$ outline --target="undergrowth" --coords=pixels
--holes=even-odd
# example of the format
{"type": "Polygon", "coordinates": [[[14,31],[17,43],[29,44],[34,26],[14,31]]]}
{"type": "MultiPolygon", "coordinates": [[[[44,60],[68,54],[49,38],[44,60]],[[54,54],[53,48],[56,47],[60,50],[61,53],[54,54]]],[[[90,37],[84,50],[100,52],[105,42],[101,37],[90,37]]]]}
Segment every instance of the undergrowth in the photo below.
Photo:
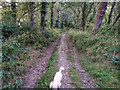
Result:
{"type": "Polygon", "coordinates": [[[120,88],[119,85],[119,72],[118,69],[117,71],[115,67],[111,67],[110,64],[105,64],[97,62],[95,63],[91,62],[91,58],[89,58],[83,59],[85,58],[85,55],[82,55],[80,52],[79,54],[79,58],[82,66],[88,73],[89,71],[90,76],[94,79],[95,83],[95,85],[101,88],[120,88]],[[83,57],[84,57],[84,58],[80,58],[83,57]]]}
{"type": "MultiPolygon", "coordinates": [[[[43,48],[49,46],[51,42],[55,41],[55,38],[56,40],[60,32],[56,29],[52,31],[53,30],[46,30],[42,32],[39,29],[37,32],[35,28],[31,28],[28,26],[23,26],[19,28],[19,32],[18,35],[14,36],[10,34],[7,38],[3,40],[2,51],[3,55],[2,56],[2,68],[0,68],[0,75],[4,75],[2,76],[3,82],[2,88],[4,89],[11,88],[20,88],[22,84],[21,78],[23,71],[24,73],[23,68],[24,67],[23,62],[24,62],[31,59],[28,54],[28,51],[29,53],[31,49],[29,49],[29,47],[35,49],[40,49],[38,50],[43,51],[43,48]]],[[[4,29],[8,29],[10,28],[6,28],[4,29]]]]}
{"type": "Polygon", "coordinates": [[[120,60],[119,54],[118,41],[118,31],[116,30],[107,30],[105,31],[106,28],[103,28],[102,30],[95,35],[89,32],[75,31],[70,31],[69,33],[71,38],[75,44],[76,48],[77,48],[79,53],[79,57],[81,64],[84,68],[84,69],[90,73],[90,74],[95,80],[97,86],[103,88],[108,88],[112,87],[117,88],[119,87],[119,76],[120,60]]]}
{"type": "Polygon", "coordinates": [[[20,44],[21,43],[19,43],[16,41],[11,41],[13,42],[8,42],[8,43],[3,45],[2,50],[3,55],[2,58],[2,66],[1,71],[3,75],[2,79],[3,81],[3,88],[20,88],[20,87],[22,83],[20,76],[23,72],[23,71],[20,66],[24,65],[22,64],[25,60],[29,60],[30,59],[27,55],[28,49],[26,48],[22,48],[20,44]]]}

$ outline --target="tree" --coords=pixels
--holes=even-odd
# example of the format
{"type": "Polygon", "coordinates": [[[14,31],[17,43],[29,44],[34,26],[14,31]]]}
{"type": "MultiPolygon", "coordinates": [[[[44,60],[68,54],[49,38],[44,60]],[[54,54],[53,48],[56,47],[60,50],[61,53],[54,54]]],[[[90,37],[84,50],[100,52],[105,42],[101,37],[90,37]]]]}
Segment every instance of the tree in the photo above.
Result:
{"type": "Polygon", "coordinates": [[[12,15],[12,16],[14,20],[12,21],[16,23],[16,2],[11,2],[12,15]]]}
{"type": "Polygon", "coordinates": [[[42,30],[45,30],[46,23],[44,22],[46,21],[45,18],[46,14],[47,2],[41,2],[41,26],[42,30]]]}
{"type": "Polygon", "coordinates": [[[100,29],[102,21],[104,17],[107,7],[107,2],[100,2],[97,9],[97,13],[94,21],[94,25],[92,31],[93,32],[95,33],[98,29],[100,29]]]}
{"type": "Polygon", "coordinates": [[[82,9],[82,27],[84,32],[85,26],[85,22],[86,16],[85,12],[86,14],[85,10],[86,12],[86,2],[84,2],[84,5],[82,9]]]}
{"type": "Polygon", "coordinates": [[[51,5],[51,28],[53,28],[53,13],[54,3],[56,2],[52,2],[51,5]]]}
{"type": "Polygon", "coordinates": [[[114,26],[120,17],[120,13],[119,13],[114,22],[113,24],[114,26]]]}
{"type": "Polygon", "coordinates": [[[61,27],[63,30],[63,28],[64,22],[63,24],[64,20],[63,21],[64,17],[64,13],[62,13],[61,23],[61,27]]]}
{"type": "Polygon", "coordinates": [[[82,29],[84,32],[85,28],[87,19],[91,11],[94,4],[95,3],[88,3],[84,2],[81,6],[82,12],[82,22],[81,20],[82,25],[82,29]]]}
{"type": "Polygon", "coordinates": [[[115,8],[115,13],[114,11],[115,15],[114,13],[115,18],[113,19],[115,19],[113,23],[113,25],[115,25],[119,19],[120,17],[120,2],[117,2],[115,8]]]}
{"type": "Polygon", "coordinates": [[[81,11],[80,3],[76,3],[70,2],[71,3],[66,3],[66,9],[67,7],[70,8],[72,10],[76,17],[74,19],[76,29],[79,29],[80,19],[81,12],[80,9],[81,11]]]}
{"type": "Polygon", "coordinates": [[[110,24],[112,15],[113,10],[115,6],[116,2],[113,2],[110,13],[108,19],[108,24],[110,24]]]}
{"type": "Polygon", "coordinates": [[[57,18],[56,23],[56,27],[59,28],[60,22],[60,11],[61,11],[59,7],[57,10],[57,18]]]}
{"type": "Polygon", "coordinates": [[[29,6],[30,14],[31,25],[34,26],[35,22],[34,21],[33,8],[33,2],[29,2],[29,6]]]}
{"type": "Polygon", "coordinates": [[[74,21],[76,26],[75,26],[78,30],[80,27],[80,22],[81,20],[81,25],[83,32],[85,29],[87,18],[89,15],[91,11],[94,4],[95,3],[84,2],[82,3],[67,3],[67,7],[69,7],[73,12],[75,16],[74,21]],[[81,18],[81,19],[80,20],[80,18],[81,18]]]}

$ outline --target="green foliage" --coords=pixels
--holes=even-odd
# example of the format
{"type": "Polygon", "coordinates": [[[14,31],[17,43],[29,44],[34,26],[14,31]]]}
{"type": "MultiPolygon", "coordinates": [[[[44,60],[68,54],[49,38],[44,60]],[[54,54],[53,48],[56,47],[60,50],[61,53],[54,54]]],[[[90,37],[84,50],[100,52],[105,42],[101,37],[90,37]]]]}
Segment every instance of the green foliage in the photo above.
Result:
{"type": "Polygon", "coordinates": [[[11,35],[18,35],[19,34],[19,30],[20,30],[19,26],[13,22],[9,23],[3,23],[2,26],[2,33],[5,38],[7,38],[11,35]]]}
{"type": "Polygon", "coordinates": [[[70,76],[72,81],[72,84],[76,86],[76,88],[82,88],[83,86],[83,84],[79,74],[76,70],[76,68],[73,64],[69,69],[70,76]]]}
{"type": "Polygon", "coordinates": [[[8,9],[6,11],[5,9],[2,13],[2,22],[7,24],[8,23],[14,22],[13,21],[14,18],[12,16],[12,11],[8,9]]]}
{"type": "Polygon", "coordinates": [[[72,62],[74,62],[74,58],[72,56],[68,56],[68,58],[67,59],[72,62]]]}
{"type": "Polygon", "coordinates": [[[52,32],[45,30],[43,32],[42,30],[42,35],[43,33],[44,37],[48,39],[49,37],[53,37],[53,32],[52,32]]]}
{"type": "MultiPolygon", "coordinates": [[[[93,35],[87,32],[74,31],[70,31],[69,33],[77,48],[82,52],[86,52],[92,59],[92,61],[101,61],[106,59],[106,54],[107,56],[109,52],[111,56],[112,55],[117,55],[118,53],[118,40],[117,36],[118,38],[117,29],[115,32],[114,29],[112,31],[111,29],[108,31],[101,29],[101,32],[100,32],[95,35],[93,35]]],[[[106,29],[105,27],[104,29],[106,29]]]]}
{"type": "Polygon", "coordinates": [[[117,55],[110,56],[110,54],[107,54],[107,58],[108,58],[113,61],[111,62],[114,64],[118,67],[119,70],[120,68],[120,57],[117,55]]]}
{"type": "MultiPolygon", "coordinates": [[[[3,88],[20,88],[22,83],[20,78],[23,71],[21,67],[22,66],[23,66],[22,62],[26,60],[29,60],[30,57],[27,57],[27,48],[25,49],[26,46],[30,44],[31,45],[36,49],[41,49],[39,50],[43,49],[43,47],[47,46],[52,42],[58,37],[58,33],[60,33],[56,30],[54,30],[54,32],[50,30],[51,31],[45,31],[44,34],[40,31],[36,32],[31,30],[36,30],[34,29],[33,29],[27,26],[23,27],[22,26],[19,34],[17,38],[17,36],[15,37],[10,37],[8,41],[4,42],[2,49],[3,55],[2,60],[3,64],[2,65],[3,71],[2,71],[4,76],[3,77],[3,88]]],[[[50,61],[49,63],[51,63],[50,61]]]]}
{"type": "Polygon", "coordinates": [[[99,41],[99,38],[98,37],[92,38],[95,36],[92,35],[91,37],[87,32],[83,32],[77,31],[78,32],[74,31],[70,31],[69,33],[71,37],[78,49],[82,52],[86,51],[86,48],[93,46],[95,43],[99,41]]]}
{"type": "Polygon", "coordinates": [[[119,87],[118,73],[119,73],[117,68],[116,67],[117,65],[118,69],[120,65],[118,41],[118,31],[116,30],[111,26],[109,27],[102,27],[96,35],[94,35],[89,32],[71,31],[69,33],[71,38],[74,42],[79,51],[79,56],[82,67],[84,67],[84,69],[90,73],[90,74],[95,80],[97,86],[102,88],[111,87],[115,87],[115,88],[119,87]]]}
{"type": "Polygon", "coordinates": [[[17,41],[13,41],[6,44],[3,44],[2,51],[3,54],[2,59],[2,65],[3,81],[3,88],[20,88],[20,87],[22,83],[20,78],[18,77],[22,74],[23,70],[20,68],[18,67],[21,66],[22,66],[22,62],[19,61],[23,60],[26,60],[27,59],[28,61],[29,57],[28,58],[26,54],[27,54],[27,49],[21,48],[20,43],[17,42],[17,41]]]}
{"type": "Polygon", "coordinates": [[[12,16],[13,12],[11,10],[7,9],[5,10],[3,10],[2,13],[2,33],[5,38],[7,38],[11,35],[18,35],[20,29],[18,25],[14,22],[12,21],[14,21],[14,17],[12,16]]]}
{"type": "Polygon", "coordinates": [[[107,65],[106,63],[106,65],[102,63],[95,63],[91,62],[91,58],[82,59],[81,57],[84,57],[82,56],[86,57],[84,54],[83,56],[80,52],[79,56],[82,67],[88,72],[89,72],[90,76],[94,79],[96,79],[93,81],[97,84],[95,85],[101,88],[118,88],[119,86],[119,76],[118,78],[119,71],[117,71],[113,66],[112,68],[109,64],[107,65]]]}
{"type": "MultiPolygon", "coordinates": [[[[41,32],[40,29],[37,33],[34,28],[32,31],[25,31],[24,29],[20,31],[20,35],[18,35],[18,38],[17,38],[19,42],[25,45],[26,45],[30,44],[35,46],[36,50],[38,48],[42,49],[41,48],[49,45],[51,41],[52,42],[58,37],[58,33],[51,31],[46,30],[41,32]]],[[[25,28],[26,30],[26,27],[25,28]]]]}
{"type": "Polygon", "coordinates": [[[30,24],[24,23],[23,24],[20,28],[20,32],[25,32],[29,31],[30,32],[34,31],[33,25],[32,27],[30,24]]]}

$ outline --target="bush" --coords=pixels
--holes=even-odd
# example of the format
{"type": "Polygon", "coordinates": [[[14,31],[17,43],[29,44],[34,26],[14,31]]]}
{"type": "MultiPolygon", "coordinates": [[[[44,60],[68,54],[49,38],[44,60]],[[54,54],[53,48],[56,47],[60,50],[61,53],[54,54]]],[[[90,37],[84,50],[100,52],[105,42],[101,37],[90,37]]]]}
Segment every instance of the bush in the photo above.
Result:
{"type": "Polygon", "coordinates": [[[33,26],[32,26],[29,24],[24,23],[20,28],[20,32],[28,32],[26,31],[30,32],[33,32],[34,30],[33,26]]]}
{"type": "Polygon", "coordinates": [[[7,38],[11,35],[18,35],[19,33],[20,28],[19,27],[17,24],[13,23],[9,23],[5,24],[2,24],[2,33],[5,38],[7,38]]]}
{"type": "Polygon", "coordinates": [[[48,30],[40,31],[39,29],[37,32],[35,28],[31,28],[26,26],[25,27],[21,27],[20,34],[19,36],[18,34],[18,39],[17,37],[18,42],[22,43],[24,45],[29,45],[27,44],[35,45],[36,48],[41,48],[49,45],[50,43],[51,42],[52,42],[57,38],[59,33],[58,30],[48,30]],[[23,30],[26,29],[28,30],[23,30]]]}
{"type": "MultiPolygon", "coordinates": [[[[20,34],[22,35],[19,35],[17,39],[18,41],[19,42],[24,45],[25,45],[25,46],[29,44],[34,45],[39,47],[37,48],[41,48],[41,47],[49,45],[50,41],[48,40],[51,38],[48,34],[48,37],[46,33],[46,36],[39,31],[38,33],[34,32],[30,32],[26,31],[28,32],[24,31],[20,34]]],[[[52,37],[53,37],[53,36],[52,35],[52,37]]]]}

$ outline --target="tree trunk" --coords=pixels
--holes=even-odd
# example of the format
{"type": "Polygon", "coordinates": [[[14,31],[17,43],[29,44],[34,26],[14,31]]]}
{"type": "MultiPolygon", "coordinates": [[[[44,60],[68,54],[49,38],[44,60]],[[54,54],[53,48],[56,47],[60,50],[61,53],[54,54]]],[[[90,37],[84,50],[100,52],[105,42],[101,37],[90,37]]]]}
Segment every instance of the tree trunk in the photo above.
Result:
{"type": "Polygon", "coordinates": [[[60,20],[60,9],[58,7],[57,12],[58,16],[57,17],[56,23],[56,27],[59,28],[60,20]]]}
{"type": "Polygon", "coordinates": [[[110,13],[108,19],[108,24],[110,24],[112,15],[113,9],[116,3],[117,2],[113,2],[110,13]]]}
{"type": "Polygon", "coordinates": [[[114,26],[120,17],[120,12],[119,14],[116,18],[113,24],[114,26]]]}
{"type": "Polygon", "coordinates": [[[34,26],[35,22],[34,21],[33,8],[33,2],[29,2],[30,13],[31,25],[34,26]]]}
{"type": "Polygon", "coordinates": [[[63,25],[64,23],[63,18],[64,20],[63,16],[64,18],[64,14],[62,13],[61,23],[61,27],[63,30],[63,25]]]}
{"type": "Polygon", "coordinates": [[[107,2],[100,2],[98,6],[97,13],[94,21],[94,25],[92,31],[93,32],[95,33],[98,29],[100,29],[102,21],[104,17],[107,7],[107,2]]]}
{"type": "Polygon", "coordinates": [[[53,28],[53,14],[54,2],[52,2],[51,13],[51,28],[53,28]]]}
{"type": "Polygon", "coordinates": [[[12,12],[13,22],[17,23],[16,22],[16,3],[15,2],[11,2],[11,6],[12,12]]]}
{"type": "Polygon", "coordinates": [[[86,2],[84,2],[84,6],[82,10],[82,24],[83,32],[85,29],[85,24],[86,16],[85,12],[86,8],[86,2]]]}
{"type": "Polygon", "coordinates": [[[76,29],[79,29],[79,17],[80,16],[76,15],[76,29]]]}
{"type": "Polygon", "coordinates": [[[45,30],[46,23],[44,22],[46,22],[45,18],[46,14],[46,10],[47,6],[46,8],[47,4],[46,2],[41,2],[41,6],[42,4],[41,9],[41,29],[44,30],[45,30]]]}

